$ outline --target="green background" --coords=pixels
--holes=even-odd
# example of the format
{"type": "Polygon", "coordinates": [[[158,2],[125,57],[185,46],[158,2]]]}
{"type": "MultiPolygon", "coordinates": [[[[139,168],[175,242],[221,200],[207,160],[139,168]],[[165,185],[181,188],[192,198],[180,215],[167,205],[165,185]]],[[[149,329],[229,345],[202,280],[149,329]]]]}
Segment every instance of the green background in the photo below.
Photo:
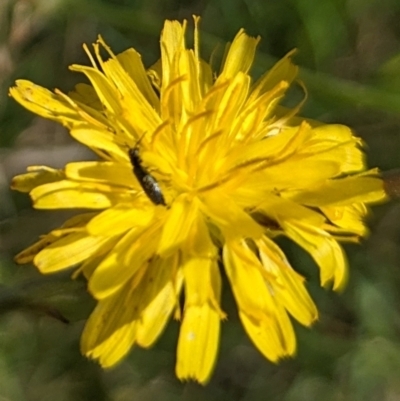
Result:
{"type": "MultiPolygon", "coordinates": [[[[67,91],[83,78],[69,71],[67,66],[74,63],[89,64],[81,43],[92,44],[100,33],[116,53],[133,46],[141,53],[147,67],[159,58],[159,35],[164,19],[190,19],[193,14],[201,15],[202,53],[207,60],[216,47],[222,48],[243,27],[248,33],[262,38],[253,72],[255,78],[294,47],[299,50],[294,60],[301,66],[300,77],[308,88],[309,98],[301,115],[323,121],[347,124],[364,140],[370,166],[388,170],[399,166],[400,143],[400,0],[166,0],[0,0],[0,401],[109,400],[278,400],[299,401],[400,400],[400,324],[399,301],[400,277],[400,206],[394,202],[373,208],[368,223],[371,229],[371,236],[359,245],[345,246],[350,264],[349,286],[340,294],[319,289],[317,269],[308,256],[287,241],[280,241],[294,267],[308,278],[310,290],[320,309],[320,319],[310,331],[294,323],[298,337],[297,357],[275,365],[262,358],[247,338],[238,321],[232,297],[226,285],[223,296],[224,308],[229,314],[229,320],[223,323],[219,357],[211,380],[205,388],[195,383],[181,383],[174,376],[175,352],[179,324],[172,321],[157,344],[149,350],[134,349],[126,360],[113,369],[105,371],[79,354],[79,335],[94,304],[86,292],[84,281],[69,281],[70,272],[43,277],[31,266],[17,266],[12,262],[13,255],[70,216],[71,212],[33,211],[28,195],[11,192],[8,187],[12,176],[23,172],[28,165],[62,166],[70,160],[89,160],[93,155],[71,139],[62,127],[32,115],[8,97],[8,87],[18,78],[28,79],[43,86],[67,91]],[[61,323],[58,313],[70,320],[69,324],[61,323]]],[[[289,103],[299,100],[295,92],[289,103]]]]}

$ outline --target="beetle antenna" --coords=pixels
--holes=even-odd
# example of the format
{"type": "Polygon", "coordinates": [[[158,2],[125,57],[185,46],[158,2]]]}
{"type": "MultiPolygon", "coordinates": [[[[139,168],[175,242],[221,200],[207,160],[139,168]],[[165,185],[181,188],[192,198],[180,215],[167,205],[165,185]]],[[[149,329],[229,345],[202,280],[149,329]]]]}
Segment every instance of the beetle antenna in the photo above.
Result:
{"type": "Polygon", "coordinates": [[[136,148],[140,143],[145,135],[146,133],[145,131],[137,141],[134,147],[136,148]]]}

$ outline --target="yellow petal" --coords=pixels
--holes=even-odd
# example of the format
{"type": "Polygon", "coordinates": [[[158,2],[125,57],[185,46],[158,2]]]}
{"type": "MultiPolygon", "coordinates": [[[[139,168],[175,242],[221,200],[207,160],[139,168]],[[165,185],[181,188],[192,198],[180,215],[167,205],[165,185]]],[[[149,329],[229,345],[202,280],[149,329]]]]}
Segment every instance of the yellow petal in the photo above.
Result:
{"type": "Polygon", "coordinates": [[[114,248],[113,252],[108,255],[97,268],[91,277],[89,283],[89,289],[94,296],[98,299],[104,299],[114,293],[141,269],[146,269],[147,263],[155,253],[158,242],[160,226],[161,222],[154,222],[145,227],[137,227],[127,232],[114,248]]]}
{"type": "Polygon", "coordinates": [[[117,55],[117,59],[121,65],[127,73],[135,82],[139,90],[154,109],[158,111],[160,106],[159,104],[160,102],[151,85],[147,75],[146,70],[143,64],[141,56],[136,50],[131,48],[117,55]]]}
{"type": "Polygon", "coordinates": [[[125,192],[116,192],[113,187],[105,184],[92,183],[79,183],[66,180],[56,182],[42,185],[34,188],[30,194],[36,209],[42,209],[77,208],[103,209],[119,203],[123,203],[130,200],[130,196],[125,192]]]}
{"type": "Polygon", "coordinates": [[[232,78],[237,74],[241,72],[248,73],[253,63],[256,49],[257,45],[259,41],[259,38],[253,38],[246,35],[242,28],[237,34],[234,39],[229,49],[224,65],[223,69],[220,76],[224,78],[232,78]]]}
{"type": "Polygon", "coordinates": [[[247,333],[255,345],[265,357],[274,362],[277,362],[278,360],[288,356],[292,356],[296,350],[296,339],[292,325],[286,312],[279,303],[273,302],[275,314],[269,317],[267,315],[263,320],[259,321],[252,316],[243,311],[239,312],[240,319],[247,333]]]}
{"type": "Polygon", "coordinates": [[[182,275],[178,273],[174,275],[177,264],[178,258],[174,257],[166,260],[155,259],[149,266],[138,285],[133,286],[133,280],[129,281],[115,293],[99,302],[89,319],[82,335],[81,346],[82,352],[88,356],[98,360],[103,367],[110,367],[123,358],[136,343],[147,348],[158,338],[179,298],[179,293],[182,282],[182,275]]]}
{"type": "Polygon", "coordinates": [[[183,196],[175,199],[171,206],[171,208],[166,216],[166,221],[162,233],[160,242],[158,246],[158,255],[167,256],[175,252],[186,240],[196,217],[198,213],[198,204],[195,200],[191,202],[188,201],[187,197],[183,196]]]}
{"type": "Polygon", "coordinates": [[[281,221],[281,225],[286,235],[306,250],[313,258],[319,267],[321,274],[321,285],[325,286],[331,281],[333,281],[333,289],[338,290],[342,289],[346,283],[348,274],[347,264],[343,250],[334,238],[324,230],[314,227],[303,222],[293,221],[281,221]]]}
{"type": "Polygon", "coordinates": [[[328,206],[320,208],[322,211],[332,223],[346,231],[353,233],[362,237],[366,236],[368,234],[368,230],[364,222],[364,219],[367,214],[368,210],[363,203],[357,203],[352,205],[342,206],[328,206]]]}
{"type": "Polygon", "coordinates": [[[231,242],[224,247],[224,263],[229,280],[231,284],[238,307],[240,317],[245,328],[250,337],[263,354],[273,361],[275,361],[286,355],[291,355],[295,349],[295,340],[292,327],[286,313],[283,308],[270,292],[262,276],[260,269],[260,263],[255,256],[247,247],[245,244],[235,244],[231,242]]]}
{"type": "Polygon", "coordinates": [[[115,143],[115,134],[109,131],[101,129],[91,128],[86,128],[78,127],[71,130],[70,133],[72,137],[81,143],[93,149],[100,149],[104,151],[113,157],[113,159],[122,162],[128,162],[127,149],[123,149],[122,146],[127,145],[122,143],[119,145],[115,143]]]}
{"type": "Polygon", "coordinates": [[[32,262],[36,254],[51,244],[68,235],[72,233],[77,232],[81,233],[83,228],[87,223],[95,214],[93,213],[86,213],[77,215],[69,219],[63,224],[61,228],[53,230],[49,233],[41,237],[39,241],[30,246],[15,256],[15,261],[18,263],[23,264],[32,262]]]}
{"type": "Polygon", "coordinates": [[[264,93],[270,91],[277,85],[283,81],[289,83],[293,82],[297,75],[298,71],[298,67],[292,63],[291,57],[295,51],[291,51],[284,57],[279,61],[266,73],[255,83],[249,101],[253,101],[264,93]]]}
{"type": "Polygon", "coordinates": [[[170,21],[166,20],[161,35],[161,52],[162,74],[162,87],[164,88],[168,87],[173,80],[177,77],[175,72],[179,71],[175,68],[176,64],[176,59],[175,54],[179,52],[185,48],[185,42],[184,35],[186,28],[186,20],[182,25],[177,21],[170,21]]]}
{"type": "Polygon", "coordinates": [[[112,86],[110,81],[98,70],[94,68],[80,65],[71,65],[69,70],[80,72],[86,75],[89,80],[93,86],[101,102],[107,111],[117,115],[121,113],[121,102],[120,104],[118,93],[115,87],[112,86]]]}
{"type": "Polygon", "coordinates": [[[223,259],[225,270],[227,275],[239,309],[244,311],[247,315],[253,317],[256,321],[261,321],[271,314],[270,308],[268,290],[266,283],[261,273],[262,265],[255,255],[243,241],[230,241],[224,246],[223,253],[223,259]]]}
{"type": "Polygon", "coordinates": [[[183,272],[185,280],[185,307],[196,306],[201,306],[204,304],[208,304],[214,308],[220,315],[220,318],[225,318],[225,314],[221,311],[220,306],[221,279],[216,258],[210,258],[196,257],[187,255],[183,264],[183,272]]]}
{"type": "Polygon", "coordinates": [[[188,233],[186,241],[183,245],[182,248],[186,255],[191,255],[197,258],[214,259],[218,258],[218,249],[213,242],[211,238],[210,230],[205,221],[205,217],[198,213],[189,233],[188,233]]]}
{"type": "Polygon", "coordinates": [[[86,323],[81,339],[81,352],[85,355],[94,359],[98,359],[100,364],[104,367],[111,367],[126,355],[132,347],[135,341],[136,334],[137,322],[133,317],[135,312],[133,307],[135,300],[132,296],[132,289],[127,285],[122,288],[119,292],[99,302],[86,323]]]}
{"type": "Polygon", "coordinates": [[[205,304],[201,306],[193,306],[189,307],[185,310],[179,336],[177,354],[176,374],[179,379],[183,380],[194,379],[204,384],[208,379],[214,366],[219,343],[219,338],[220,316],[210,305],[205,304]]]}
{"type": "Polygon", "coordinates": [[[194,379],[204,383],[208,378],[214,365],[218,348],[220,322],[225,316],[220,307],[221,280],[216,259],[187,256],[184,261],[183,268],[185,280],[185,305],[183,322],[181,326],[178,344],[176,371],[178,377],[183,380],[194,379]]]}
{"type": "Polygon", "coordinates": [[[34,263],[42,273],[50,273],[71,267],[80,263],[99,251],[103,247],[105,246],[110,239],[102,237],[93,237],[84,232],[78,232],[66,236],[48,246],[37,254],[34,259],[34,263]]]}
{"type": "Polygon", "coordinates": [[[186,79],[182,80],[180,84],[182,91],[182,97],[181,101],[183,110],[189,114],[195,111],[199,106],[201,102],[202,96],[199,79],[199,61],[197,60],[193,51],[186,50],[186,51],[180,53],[179,56],[178,67],[181,75],[185,75],[186,79]]]}
{"type": "Polygon", "coordinates": [[[98,182],[101,183],[110,184],[127,188],[134,186],[138,187],[136,177],[135,179],[130,165],[123,165],[119,163],[107,162],[77,162],[75,163],[69,163],[65,168],[66,175],[70,180],[98,182]]]}
{"type": "Polygon", "coordinates": [[[90,234],[95,236],[98,235],[113,236],[124,232],[134,227],[144,227],[148,225],[153,218],[154,214],[154,208],[148,208],[138,209],[134,208],[129,204],[119,204],[102,212],[92,219],[87,226],[87,229],[90,234]]]}
{"type": "Polygon", "coordinates": [[[139,285],[136,290],[141,300],[142,311],[138,318],[137,337],[137,344],[143,347],[150,347],[158,338],[165,326],[174,308],[177,308],[179,303],[179,296],[183,281],[183,276],[181,271],[178,267],[179,259],[177,253],[171,257],[166,259],[155,259],[151,263],[147,273],[143,280],[143,285],[139,285]]]}
{"type": "Polygon", "coordinates": [[[261,260],[265,269],[276,277],[276,282],[270,280],[269,282],[277,301],[282,304],[291,315],[302,324],[309,327],[318,317],[318,311],[311,297],[307,291],[304,284],[304,278],[292,269],[284,254],[278,246],[271,240],[264,236],[257,244],[261,260]]]}
{"type": "Polygon", "coordinates": [[[384,200],[386,197],[383,187],[383,183],[380,178],[365,176],[352,176],[339,179],[326,181],[311,189],[302,191],[295,194],[291,197],[293,201],[312,206],[317,206],[319,207],[331,205],[346,205],[359,202],[376,203],[384,200]]]}
{"type": "Polygon", "coordinates": [[[91,276],[97,267],[101,262],[106,254],[106,252],[93,256],[93,255],[90,257],[85,261],[72,273],[71,278],[73,279],[77,279],[81,273],[82,274],[83,274],[87,281],[88,280],[89,280],[91,276]]]}
{"type": "MultiPolygon", "coordinates": [[[[265,121],[275,117],[276,113],[275,111],[277,103],[279,102],[288,88],[288,84],[286,82],[282,81],[270,90],[254,100],[250,100],[252,96],[248,97],[233,125],[231,132],[238,138],[246,138],[250,137],[255,138],[265,139],[266,134],[270,129],[272,127],[268,127],[266,133],[261,127],[265,126],[265,121]]],[[[252,147],[254,152],[249,152],[249,155],[243,159],[258,157],[255,155],[259,148],[263,146],[265,141],[258,141],[253,143],[249,143],[248,146],[242,148],[238,155],[239,159],[244,154],[249,147],[252,147]]],[[[274,152],[269,152],[270,155],[274,155],[274,152]]]]}
{"type": "Polygon", "coordinates": [[[36,187],[44,184],[61,181],[61,180],[65,179],[65,175],[62,170],[58,170],[45,166],[28,166],[28,173],[15,176],[12,180],[11,184],[11,188],[18,191],[23,192],[29,192],[36,187]]]}
{"type": "Polygon", "coordinates": [[[88,84],[84,83],[78,83],[74,88],[74,90],[68,93],[68,96],[76,103],[87,105],[99,111],[103,111],[103,107],[96,92],[92,86],[88,84]]]}
{"type": "Polygon", "coordinates": [[[113,83],[124,100],[123,104],[124,110],[119,117],[124,117],[129,123],[132,128],[137,132],[153,132],[162,121],[152,105],[148,103],[145,97],[138,87],[136,83],[122,67],[117,58],[112,58],[103,63],[102,67],[109,80],[113,83]],[[135,113],[130,112],[135,109],[135,113]]]}
{"type": "Polygon", "coordinates": [[[248,237],[255,238],[260,237],[263,233],[263,228],[258,224],[240,207],[233,201],[233,199],[223,194],[222,191],[213,191],[204,198],[204,206],[201,207],[204,213],[212,219],[213,223],[217,225],[227,238],[235,238],[248,237]]]}
{"type": "Polygon", "coordinates": [[[329,178],[338,175],[340,172],[340,161],[326,161],[316,160],[313,158],[304,158],[306,159],[288,160],[283,163],[271,166],[264,170],[258,179],[257,175],[253,178],[260,180],[265,180],[266,186],[272,192],[275,188],[282,191],[294,189],[311,187],[319,184],[329,178]],[[301,168],[299,168],[299,164],[301,164],[301,168]]]}
{"type": "Polygon", "coordinates": [[[276,196],[272,194],[268,194],[264,197],[262,205],[261,203],[257,210],[258,211],[274,220],[279,221],[282,219],[305,221],[320,228],[324,224],[325,218],[319,213],[290,200],[288,200],[280,196],[276,196]]]}
{"type": "Polygon", "coordinates": [[[64,125],[64,126],[71,127],[81,119],[77,111],[67,102],[60,96],[44,88],[25,80],[17,80],[15,87],[10,88],[10,95],[23,106],[32,112],[49,119],[57,121],[64,125]]]}
{"type": "MultiPolygon", "coordinates": [[[[319,124],[313,128],[312,134],[313,142],[312,146],[318,147],[318,145],[325,146],[330,142],[330,146],[351,143],[361,145],[362,141],[358,138],[354,136],[352,130],[348,127],[343,125],[337,124],[319,124]]],[[[306,152],[309,149],[305,149],[306,152]]]]}
{"type": "MultiPolygon", "coordinates": [[[[222,128],[228,127],[232,124],[232,120],[236,118],[241,110],[246,100],[250,85],[250,77],[242,73],[239,73],[232,78],[227,86],[221,94],[221,97],[217,97],[214,101],[217,107],[217,111],[213,120],[213,124],[208,129],[216,131],[222,128]]],[[[227,143],[222,142],[219,146],[227,146],[232,139],[232,134],[230,129],[226,129],[225,131],[227,143]]]]}
{"type": "Polygon", "coordinates": [[[223,253],[224,266],[237,303],[241,320],[249,336],[264,355],[272,361],[276,361],[284,356],[291,355],[295,352],[295,338],[292,326],[286,312],[263,277],[262,272],[262,267],[260,262],[244,241],[240,242],[231,241],[224,246],[223,253]]]}

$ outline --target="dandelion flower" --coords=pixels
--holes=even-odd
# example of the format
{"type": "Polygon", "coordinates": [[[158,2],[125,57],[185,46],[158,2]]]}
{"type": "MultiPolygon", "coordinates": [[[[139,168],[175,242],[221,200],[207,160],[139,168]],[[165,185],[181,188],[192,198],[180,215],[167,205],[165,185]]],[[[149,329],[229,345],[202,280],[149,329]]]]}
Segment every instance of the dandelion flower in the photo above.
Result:
{"type": "Polygon", "coordinates": [[[291,318],[308,327],[318,318],[317,309],[306,288],[305,278],[295,271],[274,239],[285,235],[310,254],[319,268],[321,285],[341,289],[346,282],[347,265],[340,241],[356,241],[367,232],[363,220],[367,211],[366,205],[384,199],[383,183],[375,170],[367,171],[360,141],[346,126],[320,124],[295,117],[300,107],[290,110],[278,104],[296,78],[297,70],[289,54],[254,83],[249,73],[259,40],[239,31],[228,50],[219,75],[213,72],[210,65],[200,58],[198,21],[195,17],[194,48],[187,48],[185,41],[186,22],[166,21],[161,36],[161,59],[147,71],[138,53],[132,48],[116,56],[100,37],[94,45],[94,55],[85,47],[93,66],[71,65],[71,70],[85,74],[89,83],[79,83],[69,95],[57,90],[53,92],[21,79],[9,90],[12,97],[32,112],[63,124],[74,138],[94,151],[100,160],[67,164],[62,171],[43,166],[30,166],[27,173],[14,178],[12,188],[29,193],[36,209],[86,208],[88,213],[79,214],[16,256],[17,263],[32,263],[44,274],[75,267],[74,275],[83,274],[88,282],[88,290],[98,302],[82,333],[81,347],[83,354],[98,361],[104,367],[112,367],[135,346],[149,347],[157,340],[172,315],[180,321],[176,373],[180,379],[193,379],[203,383],[210,377],[217,355],[221,323],[226,317],[220,302],[223,268],[235,299],[240,319],[249,337],[264,356],[273,362],[295,354],[296,341],[291,318]],[[106,60],[99,54],[105,50],[108,55],[106,60]]]}

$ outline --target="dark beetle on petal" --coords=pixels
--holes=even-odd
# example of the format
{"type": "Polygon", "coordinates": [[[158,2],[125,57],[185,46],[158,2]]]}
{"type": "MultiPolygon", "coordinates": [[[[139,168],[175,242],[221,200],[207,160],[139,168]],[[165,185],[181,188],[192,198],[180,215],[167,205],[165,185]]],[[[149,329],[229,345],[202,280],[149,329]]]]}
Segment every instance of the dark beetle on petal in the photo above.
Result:
{"type": "Polygon", "coordinates": [[[129,149],[129,152],[128,152],[133,169],[134,174],[142,188],[150,200],[156,205],[162,205],[166,206],[165,200],[161,190],[157,181],[142,165],[142,160],[139,153],[139,149],[137,145],[133,148],[129,149]]]}

